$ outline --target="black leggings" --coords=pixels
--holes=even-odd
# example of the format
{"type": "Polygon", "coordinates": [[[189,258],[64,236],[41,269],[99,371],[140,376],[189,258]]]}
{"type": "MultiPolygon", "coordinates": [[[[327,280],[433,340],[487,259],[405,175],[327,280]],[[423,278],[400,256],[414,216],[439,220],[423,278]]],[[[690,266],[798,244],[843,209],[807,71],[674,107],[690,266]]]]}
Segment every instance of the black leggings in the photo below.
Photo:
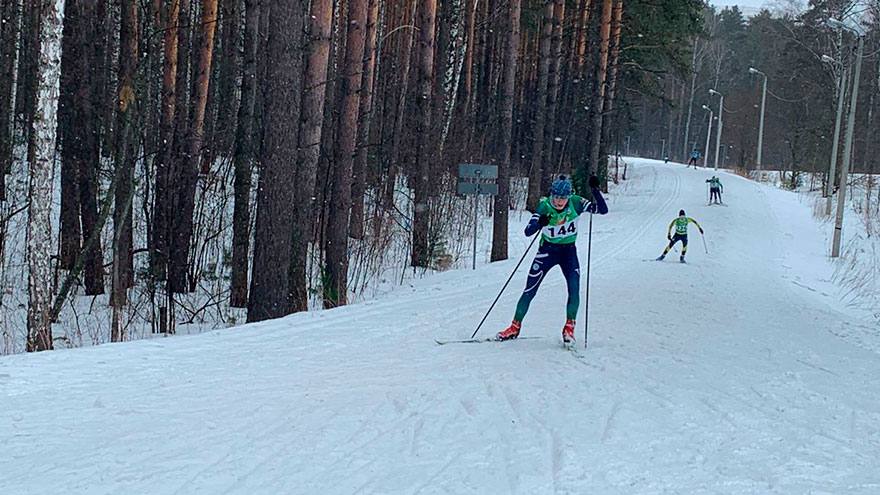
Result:
{"type": "Polygon", "coordinates": [[[675,234],[670,241],[668,245],[665,249],[663,253],[664,256],[672,249],[677,242],[682,241],[682,249],[681,256],[684,256],[686,254],[688,242],[688,235],[675,234]]]}

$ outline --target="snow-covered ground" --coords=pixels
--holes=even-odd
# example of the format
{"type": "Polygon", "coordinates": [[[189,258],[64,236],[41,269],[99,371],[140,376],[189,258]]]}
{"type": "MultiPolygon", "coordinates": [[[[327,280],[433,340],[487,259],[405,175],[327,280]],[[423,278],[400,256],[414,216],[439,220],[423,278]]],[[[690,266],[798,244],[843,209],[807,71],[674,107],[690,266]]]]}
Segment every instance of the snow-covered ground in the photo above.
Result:
{"type": "MultiPolygon", "coordinates": [[[[594,221],[589,348],[580,356],[561,349],[559,337],[564,318],[565,284],[558,270],[549,275],[524,322],[523,335],[544,337],[514,342],[437,346],[432,339],[468,337],[527,245],[527,238],[512,240],[510,261],[431,276],[370,302],[198,335],[0,358],[0,493],[206,493],[509,493],[880,494],[880,336],[864,315],[840,303],[827,259],[824,233],[798,195],[722,174],[728,206],[705,206],[708,171],[640,159],[609,201],[611,213],[594,221]],[[708,254],[693,230],[687,264],[649,262],[662,251],[667,225],[682,207],[705,226],[708,254]]],[[[525,278],[524,266],[485,325],[485,336],[506,326],[525,278]]],[[[579,241],[583,265],[587,238],[584,220],[579,241]]]]}

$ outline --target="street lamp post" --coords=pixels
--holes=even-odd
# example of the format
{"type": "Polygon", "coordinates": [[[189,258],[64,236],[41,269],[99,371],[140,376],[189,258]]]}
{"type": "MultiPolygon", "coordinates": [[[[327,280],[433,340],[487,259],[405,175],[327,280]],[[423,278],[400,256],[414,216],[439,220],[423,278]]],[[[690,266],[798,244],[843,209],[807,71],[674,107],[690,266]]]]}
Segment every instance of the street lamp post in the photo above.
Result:
{"type": "Polygon", "coordinates": [[[824,54],[821,60],[827,63],[833,63],[841,66],[840,76],[838,80],[838,96],[836,116],[828,179],[826,183],[826,215],[830,215],[832,207],[833,185],[835,180],[841,124],[844,105],[844,101],[848,78],[848,67],[840,61],[838,61],[824,54]]]}
{"type": "Polygon", "coordinates": [[[837,212],[833,236],[832,257],[839,257],[842,233],[843,214],[845,209],[847,178],[852,156],[853,138],[861,68],[864,50],[864,33],[846,25],[836,19],[829,19],[828,23],[832,28],[847,29],[855,33],[858,37],[858,44],[851,96],[851,102],[849,108],[842,166],[838,195],[837,212]]]}
{"type": "Polygon", "coordinates": [[[707,133],[705,149],[704,158],[704,167],[708,168],[709,150],[711,136],[712,130],[712,124],[714,117],[714,113],[711,108],[704,104],[702,107],[705,110],[709,112],[709,116],[707,128],[707,133]]]}
{"type": "Polygon", "coordinates": [[[717,172],[719,161],[721,140],[723,128],[723,107],[724,95],[717,91],[713,89],[709,89],[709,93],[712,95],[718,95],[720,98],[719,108],[718,123],[718,128],[716,136],[716,151],[714,163],[714,168],[717,172]]]}
{"type": "Polygon", "coordinates": [[[757,151],[757,169],[762,170],[762,150],[763,138],[764,124],[765,108],[767,88],[767,77],[765,73],[750,66],[749,72],[753,74],[758,74],[763,76],[763,87],[761,105],[759,128],[757,151]]]}

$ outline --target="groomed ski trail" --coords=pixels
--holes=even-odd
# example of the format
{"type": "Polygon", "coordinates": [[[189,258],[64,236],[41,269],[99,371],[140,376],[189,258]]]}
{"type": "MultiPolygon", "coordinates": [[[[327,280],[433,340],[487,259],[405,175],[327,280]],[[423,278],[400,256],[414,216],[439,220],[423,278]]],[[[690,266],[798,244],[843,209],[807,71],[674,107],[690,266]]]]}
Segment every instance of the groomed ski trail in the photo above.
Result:
{"type": "MultiPolygon", "coordinates": [[[[524,321],[521,335],[545,337],[511,344],[437,346],[433,341],[468,337],[530,239],[513,235],[509,260],[472,271],[447,272],[417,282],[373,302],[205,334],[0,359],[0,493],[240,493],[244,494],[313,493],[878,493],[880,485],[880,337],[869,332],[853,336],[865,323],[840,305],[824,281],[823,239],[796,196],[728,175],[723,176],[729,208],[706,207],[704,182],[711,171],[636,159],[628,180],[609,197],[610,214],[594,218],[590,347],[579,356],[560,347],[566,286],[559,270],[549,272],[524,321]],[[667,225],[681,207],[704,226],[711,255],[705,255],[693,230],[688,257],[694,264],[640,262],[662,253],[667,225]]],[[[477,337],[486,337],[508,325],[527,271],[523,266],[477,337]]],[[[579,252],[585,267],[587,217],[580,221],[579,252]]],[[[512,232],[520,233],[526,216],[511,215],[512,232]]],[[[577,324],[578,347],[583,345],[583,315],[577,324]]]]}

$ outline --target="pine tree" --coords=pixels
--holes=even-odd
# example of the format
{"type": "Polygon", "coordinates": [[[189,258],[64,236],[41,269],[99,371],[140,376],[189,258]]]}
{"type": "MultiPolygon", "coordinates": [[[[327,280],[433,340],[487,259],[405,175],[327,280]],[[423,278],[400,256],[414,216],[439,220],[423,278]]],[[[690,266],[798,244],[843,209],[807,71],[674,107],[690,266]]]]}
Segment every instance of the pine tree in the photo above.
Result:
{"type": "Polygon", "coordinates": [[[259,24],[261,5],[260,0],[245,0],[244,58],[241,86],[241,101],[238,114],[233,158],[234,166],[234,193],[232,270],[230,303],[231,307],[248,307],[248,277],[250,237],[250,195],[255,149],[254,116],[257,90],[257,54],[259,43],[259,24]]]}
{"type": "Polygon", "coordinates": [[[313,198],[319,161],[329,59],[332,21],[332,0],[313,0],[311,4],[309,28],[310,41],[307,49],[306,68],[297,154],[296,184],[291,265],[289,273],[290,283],[291,307],[292,311],[304,311],[308,309],[309,294],[306,270],[309,247],[309,241],[313,224],[315,208],[313,198]]]}
{"type": "Polygon", "coordinates": [[[501,143],[500,149],[501,157],[498,172],[498,194],[494,200],[493,236],[491,261],[498,261],[507,259],[508,255],[507,236],[508,230],[508,216],[510,197],[509,193],[511,160],[511,144],[512,138],[516,75],[517,71],[517,58],[519,51],[521,5],[520,0],[511,0],[509,6],[509,24],[505,50],[505,59],[503,77],[500,127],[501,143]]]}
{"type": "Polygon", "coordinates": [[[332,187],[329,205],[329,215],[325,248],[326,253],[323,282],[324,308],[330,308],[347,304],[348,280],[348,241],[349,215],[351,210],[352,172],[357,137],[359,98],[361,87],[368,4],[366,0],[350,0],[348,7],[348,20],[344,62],[341,71],[339,95],[340,99],[336,141],[334,148],[334,163],[332,187]]]}
{"type": "Polygon", "coordinates": [[[416,140],[416,163],[412,170],[411,182],[414,190],[414,201],[411,264],[416,267],[427,267],[430,260],[429,231],[430,227],[429,222],[430,211],[429,206],[430,164],[431,146],[429,142],[431,125],[431,97],[434,63],[434,48],[435,20],[437,4],[435,0],[424,0],[421,4],[418,21],[419,56],[417,93],[416,140]]]}
{"type": "Polygon", "coordinates": [[[289,284],[287,267],[291,260],[292,220],[290,210],[293,200],[294,162],[296,155],[302,86],[302,58],[300,52],[291,50],[290,46],[300,46],[304,37],[305,0],[294,0],[289,2],[275,2],[270,5],[269,30],[266,58],[273,62],[266,67],[267,75],[265,99],[267,103],[263,109],[264,133],[257,201],[253,270],[247,318],[251,322],[284,316],[290,312],[289,284]]]}
{"type": "Polygon", "coordinates": [[[113,219],[114,230],[111,305],[113,309],[111,340],[115,342],[124,340],[123,328],[121,324],[121,308],[127,304],[127,289],[133,285],[132,199],[134,192],[134,157],[135,151],[133,125],[136,101],[135,81],[138,59],[138,10],[136,4],[128,3],[121,10],[120,33],[119,78],[117,104],[117,127],[115,153],[115,176],[116,184],[113,219]]]}

